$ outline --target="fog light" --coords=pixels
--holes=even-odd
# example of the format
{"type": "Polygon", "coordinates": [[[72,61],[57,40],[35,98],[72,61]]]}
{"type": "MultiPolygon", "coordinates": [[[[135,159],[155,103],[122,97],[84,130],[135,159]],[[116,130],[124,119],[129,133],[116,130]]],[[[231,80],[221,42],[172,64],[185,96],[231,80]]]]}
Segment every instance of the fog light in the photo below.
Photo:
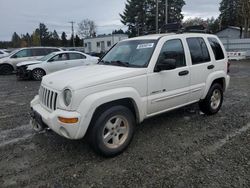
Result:
{"type": "Polygon", "coordinates": [[[69,124],[73,124],[78,122],[78,118],[70,118],[58,117],[58,120],[63,123],[69,124]]]}

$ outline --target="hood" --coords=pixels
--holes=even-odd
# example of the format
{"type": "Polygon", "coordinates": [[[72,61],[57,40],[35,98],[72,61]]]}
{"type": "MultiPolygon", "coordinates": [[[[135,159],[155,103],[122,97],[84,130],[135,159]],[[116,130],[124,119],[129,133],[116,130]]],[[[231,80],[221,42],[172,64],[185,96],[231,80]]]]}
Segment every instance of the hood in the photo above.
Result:
{"type": "Polygon", "coordinates": [[[27,65],[25,66],[30,65],[42,63],[42,61],[35,60],[33,61],[29,61],[21,62],[17,64],[17,67],[23,66],[27,65]]]}
{"type": "Polygon", "coordinates": [[[120,80],[137,76],[142,75],[146,73],[146,68],[132,68],[115,66],[103,65],[93,65],[91,66],[85,66],[77,67],[56,72],[43,77],[43,79],[42,84],[48,87],[59,91],[65,89],[67,86],[71,89],[76,90],[94,86],[106,83],[120,80]]]}
{"type": "Polygon", "coordinates": [[[3,63],[9,59],[9,57],[8,56],[0,58],[0,63],[3,63]]]}

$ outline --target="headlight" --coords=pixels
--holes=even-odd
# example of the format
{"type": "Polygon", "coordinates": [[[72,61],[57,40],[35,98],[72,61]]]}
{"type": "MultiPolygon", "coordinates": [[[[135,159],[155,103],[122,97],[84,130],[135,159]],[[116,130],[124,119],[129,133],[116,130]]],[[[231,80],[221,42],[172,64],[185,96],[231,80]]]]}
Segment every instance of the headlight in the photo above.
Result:
{"type": "Polygon", "coordinates": [[[70,105],[72,98],[72,93],[70,89],[65,89],[63,93],[63,97],[65,105],[68,106],[70,105]]]}

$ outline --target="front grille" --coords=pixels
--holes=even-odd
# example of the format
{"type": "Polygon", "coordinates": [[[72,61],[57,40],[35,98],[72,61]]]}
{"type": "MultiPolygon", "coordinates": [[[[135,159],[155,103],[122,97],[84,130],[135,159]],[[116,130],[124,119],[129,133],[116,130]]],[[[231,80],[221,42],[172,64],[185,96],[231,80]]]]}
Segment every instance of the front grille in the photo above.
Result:
{"type": "Polygon", "coordinates": [[[58,95],[57,93],[46,88],[42,86],[41,85],[39,92],[39,98],[41,103],[48,108],[52,110],[56,110],[56,104],[58,95]]]}

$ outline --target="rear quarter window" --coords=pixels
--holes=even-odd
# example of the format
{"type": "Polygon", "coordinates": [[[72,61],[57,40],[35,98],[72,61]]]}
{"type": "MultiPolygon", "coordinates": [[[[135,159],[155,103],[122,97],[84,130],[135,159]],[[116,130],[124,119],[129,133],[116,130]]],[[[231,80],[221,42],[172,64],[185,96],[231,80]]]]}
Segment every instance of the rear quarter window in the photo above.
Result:
{"type": "Polygon", "coordinates": [[[198,64],[209,62],[211,61],[211,60],[207,46],[203,38],[199,37],[195,37],[191,38],[187,38],[187,41],[189,48],[191,54],[192,62],[193,65],[198,64]]]}
{"type": "Polygon", "coordinates": [[[46,49],[45,49],[47,54],[54,52],[61,51],[59,49],[55,48],[48,48],[46,49]]]}
{"type": "Polygon", "coordinates": [[[216,38],[210,37],[209,36],[208,40],[213,51],[215,58],[215,60],[221,60],[225,58],[224,53],[221,46],[219,42],[216,38]]]}

